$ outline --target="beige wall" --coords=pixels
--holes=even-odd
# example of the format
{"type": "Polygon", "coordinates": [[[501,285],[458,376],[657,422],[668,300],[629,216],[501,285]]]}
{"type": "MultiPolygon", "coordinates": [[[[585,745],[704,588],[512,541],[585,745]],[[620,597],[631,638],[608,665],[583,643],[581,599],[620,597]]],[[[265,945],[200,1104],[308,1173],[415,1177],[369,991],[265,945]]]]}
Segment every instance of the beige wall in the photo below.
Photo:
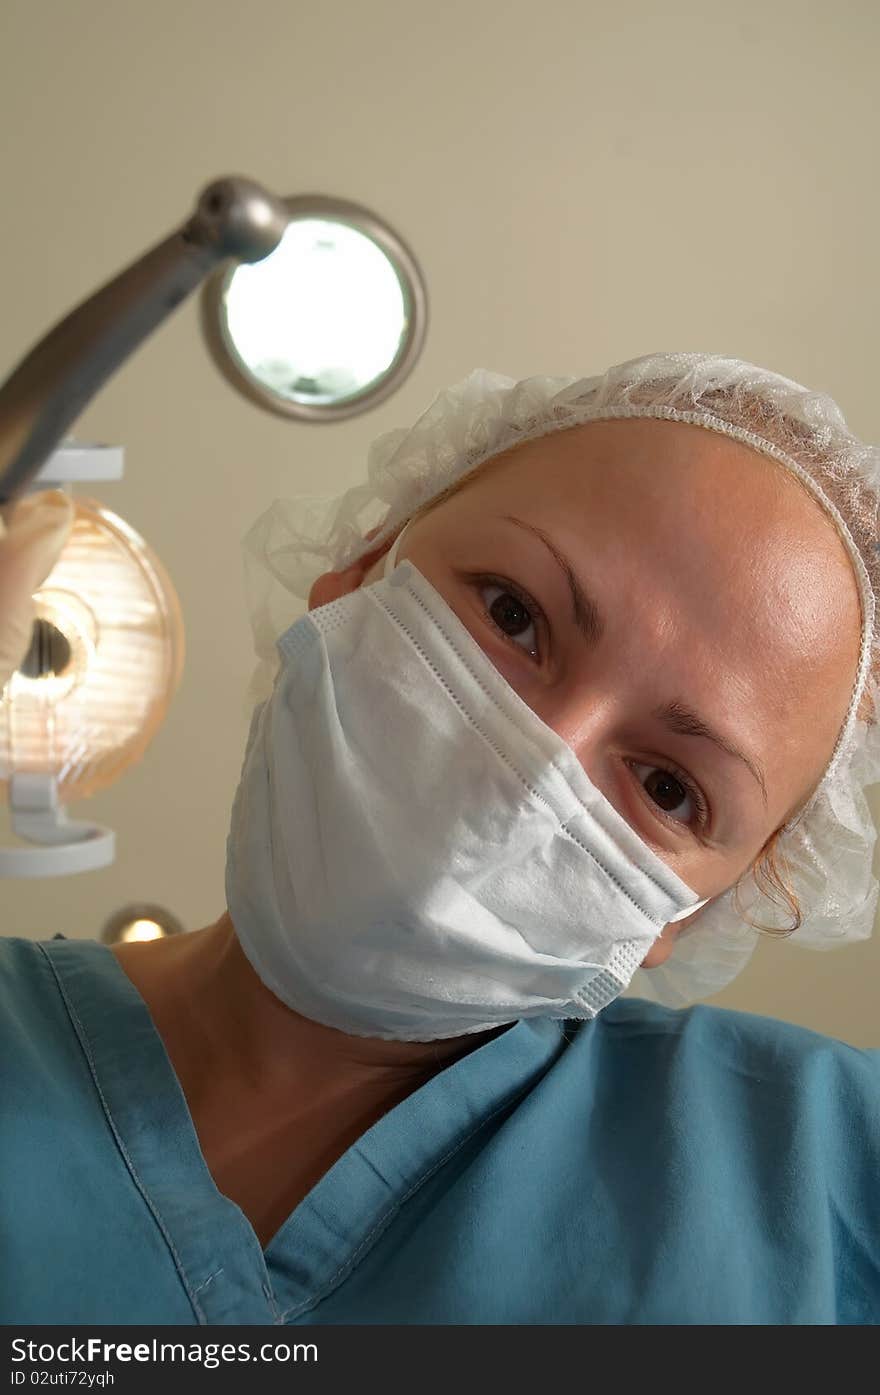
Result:
{"type": "MultiPolygon", "coordinates": [[[[440,390],[478,365],[518,377],[539,373],[583,375],[654,349],[707,349],[753,360],[835,395],[855,431],[878,441],[877,113],[878,8],[872,3],[629,3],[622,12],[593,0],[411,2],[311,6],[268,0],[252,3],[6,0],[0,54],[4,211],[0,371],[4,372],[65,311],[184,220],[200,187],[217,174],[244,172],[282,193],[318,191],[364,202],[401,231],[423,263],[434,313],[424,356],[402,391],[370,413],[334,426],[304,426],[273,417],[232,392],[212,366],[199,336],[196,300],[186,303],[98,395],[76,427],[77,436],[125,445],[127,476],[100,494],[156,547],[178,586],[188,626],[184,682],[166,723],[142,763],[82,810],[118,829],[119,856],[111,869],[69,879],[0,884],[3,935],[95,937],[108,913],[133,898],[162,901],[195,929],[222,912],[225,833],[247,728],[242,701],[253,662],[238,560],[240,535],[276,494],[336,493],[362,478],[368,444],[379,432],[411,423],[440,390]]],[[[829,956],[763,943],[740,981],[713,1001],[805,1024],[862,1046],[880,1046],[877,1006],[880,945],[876,939],[829,956]]]]}

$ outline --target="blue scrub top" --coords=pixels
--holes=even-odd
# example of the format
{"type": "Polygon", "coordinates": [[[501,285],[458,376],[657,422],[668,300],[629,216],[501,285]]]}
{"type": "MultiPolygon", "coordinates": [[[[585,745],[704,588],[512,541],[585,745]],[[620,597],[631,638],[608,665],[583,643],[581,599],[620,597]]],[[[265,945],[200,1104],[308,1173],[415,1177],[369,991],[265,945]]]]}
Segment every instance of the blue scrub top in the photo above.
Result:
{"type": "Polygon", "coordinates": [[[590,1023],[523,1020],[445,1068],[369,1127],[299,1203],[264,1251],[241,1209],[218,1191],[206,1166],[183,1092],[144,1001],[106,945],[60,937],[44,942],[0,937],[0,1323],[19,1324],[875,1324],[880,1316],[880,1050],[864,1050],[774,1019],[707,1006],[674,1011],[637,999],[618,999],[590,1023]]]}

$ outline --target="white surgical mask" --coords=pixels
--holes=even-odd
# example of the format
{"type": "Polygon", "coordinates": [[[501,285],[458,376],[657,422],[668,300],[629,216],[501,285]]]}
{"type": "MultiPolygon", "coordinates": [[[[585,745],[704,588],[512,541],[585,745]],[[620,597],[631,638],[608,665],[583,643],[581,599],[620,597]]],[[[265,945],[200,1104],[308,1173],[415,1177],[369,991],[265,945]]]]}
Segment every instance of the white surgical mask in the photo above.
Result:
{"type": "Polygon", "coordinates": [[[408,560],[394,566],[402,532],[388,554],[383,579],[302,615],[278,641],[282,663],[271,697],[254,711],[227,844],[226,902],[242,948],[261,980],[295,1012],[352,1035],[425,1042],[485,1030],[526,1017],[591,1018],[622,992],[664,927],[705,904],[643,841],[591,781],[569,746],[516,694],[442,596],[408,560]]]}

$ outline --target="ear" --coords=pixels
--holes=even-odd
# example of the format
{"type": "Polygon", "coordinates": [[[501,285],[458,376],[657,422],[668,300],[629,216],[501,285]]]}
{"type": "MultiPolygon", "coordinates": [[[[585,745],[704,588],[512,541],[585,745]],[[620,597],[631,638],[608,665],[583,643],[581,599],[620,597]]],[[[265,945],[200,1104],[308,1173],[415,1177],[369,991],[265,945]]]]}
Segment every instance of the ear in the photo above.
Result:
{"type": "Polygon", "coordinates": [[[658,966],[668,959],[674,948],[677,928],[677,924],[668,924],[652,945],[647,955],[641,962],[640,967],[650,969],[658,966]]]}
{"type": "Polygon", "coordinates": [[[683,917],[680,921],[668,923],[652,945],[646,957],[641,963],[641,967],[650,969],[658,966],[666,961],[672,953],[679,933],[707,907],[700,907],[690,915],[683,917]]]}
{"type": "MultiPolygon", "coordinates": [[[[317,577],[310,588],[307,605],[310,610],[329,603],[354,590],[362,584],[365,575],[375,563],[391,546],[394,541],[393,537],[386,540],[383,544],[362,556],[345,570],[325,572],[317,577]]],[[[375,536],[383,525],[377,525],[366,534],[367,541],[375,536]]]]}

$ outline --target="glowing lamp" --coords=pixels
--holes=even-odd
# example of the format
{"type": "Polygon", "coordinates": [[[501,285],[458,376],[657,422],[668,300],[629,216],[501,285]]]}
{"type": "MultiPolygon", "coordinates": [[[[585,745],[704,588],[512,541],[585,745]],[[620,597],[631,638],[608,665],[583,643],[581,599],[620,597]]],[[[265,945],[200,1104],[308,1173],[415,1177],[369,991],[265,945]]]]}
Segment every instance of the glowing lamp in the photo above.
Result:
{"type": "Polygon", "coordinates": [[[182,673],[184,646],[181,610],[174,588],[156,554],[129,524],[94,499],[77,499],[70,537],[55,567],[34,598],[35,618],[30,649],[0,696],[0,790],[9,798],[15,833],[40,847],[0,848],[0,876],[58,875],[107,865],[114,857],[113,831],[67,819],[63,805],[105,789],[142,756],[163,720],[182,673]]]}

